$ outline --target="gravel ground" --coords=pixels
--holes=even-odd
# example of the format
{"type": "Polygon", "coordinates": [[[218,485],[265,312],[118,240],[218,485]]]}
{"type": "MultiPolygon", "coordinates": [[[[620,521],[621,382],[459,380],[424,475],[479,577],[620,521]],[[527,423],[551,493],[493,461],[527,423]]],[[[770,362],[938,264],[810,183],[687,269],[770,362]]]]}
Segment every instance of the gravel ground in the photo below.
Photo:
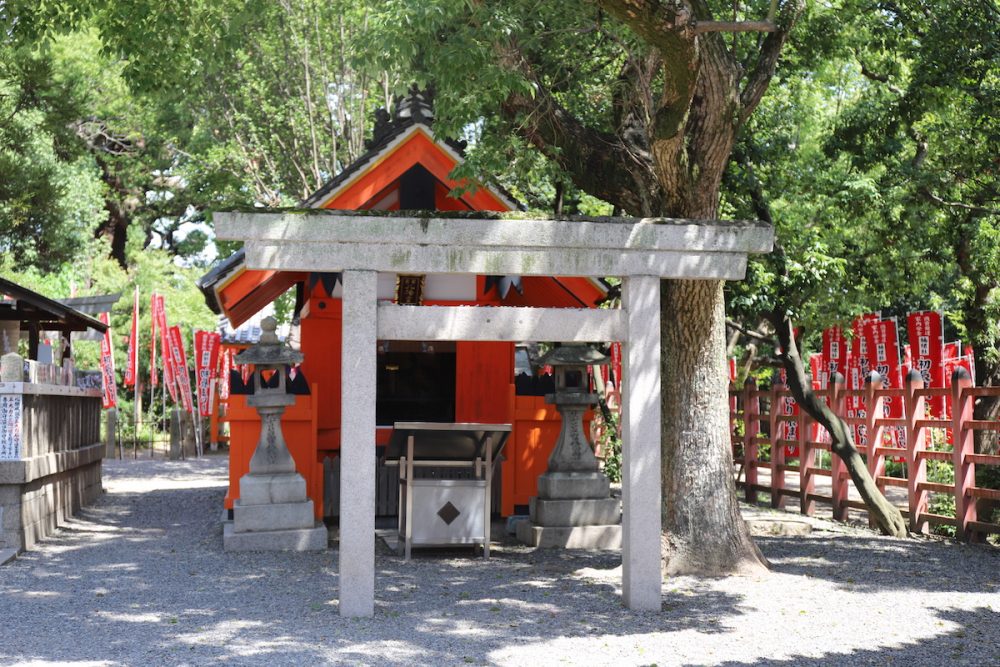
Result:
{"type": "Polygon", "coordinates": [[[377,611],[373,619],[341,619],[337,607],[337,553],[305,554],[223,553],[219,518],[226,471],[224,458],[210,457],[193,462],[113,461],[106,463],[105,496],[37,550],[0,569],[0,664],[173,665],[223,663],[235,665],[391,664],[616,665],[1000,665],[1000,550],[987,546],[963,546],[935,540],[888,540],[863,530],[815,522],[811,536],[758,538],[774,570],[762,577],[714,579],[683,577],[666,580],[660,613],[631,613],[620,606],[620,560],[613,552],[535,551],[512,544],[498,545],[489,564],[460,552],[420,552],[409,565],[381,548],[377,562],[377,611]]]}

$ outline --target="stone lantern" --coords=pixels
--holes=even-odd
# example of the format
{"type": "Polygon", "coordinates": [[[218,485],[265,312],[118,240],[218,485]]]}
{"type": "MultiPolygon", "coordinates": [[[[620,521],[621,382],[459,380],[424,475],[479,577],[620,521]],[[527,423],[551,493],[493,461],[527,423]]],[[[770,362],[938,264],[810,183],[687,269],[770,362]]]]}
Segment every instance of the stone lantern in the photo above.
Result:
{"type": "Polygon", "coordinates": [[[597,395],[590,392],[587,369],[588,365],[605,365],[609,358],[586,344],[565,344],[550,351],[540,359],[538,363],[553,367],[556,393],[545,395],[546,402],[555,405],[562,418],[562,425],[556,444],[548,462],[548,471],[539,482],[540,487],[549,485],[554,476],[559,479],[589,480],[599,476],[606,491],[608,480],[599,470],[599,464],[584,427],[584,413],[599,400],[597,395]]]}
{"type": "Polygon", "coordinates": [[[610,497],[610,480],[599,470],[599,464],[584,426],[585,412],[598,401],[598,396],[589,391],[587,367],[591,365],[604,365],[609,358],[586,344],[564,344],[543,356],[538,362],[552,367],[555,374],[555,393],[546,395],[546,402],[555,405],[562,418],[561,429],[549,460],[547,472],[538,478],[538,496],[530,499],[530,521],[521,521],[517,527],[518,539],[532,546],[586,548],[618,548],[621,542],[620,501],[610,497]]]}
{"type": "Polygon", "coordinates": [[[281,417],[287,407],[294,404],[296,398],[286,392],[287,368],[303,361],[303,355],[281,343],[276,334],[276,319],[268,317],[261,322],[262,334],[258,343],[237,355],[235,362],[254,366],[250,386],[253,393],[247,399],[248,405],[256,408],[261,420],[261,434],[249,464],[249,472],[240,479],[240,498],[234,502],[233,523],[226,525],[224,532],[224,549],[238,551],[261,550],[321,550],[327,547],[327,532],[323,523],[315,521],[313,502],[307,497],[305,480],[297,471],[282,432],[281,417]]]}

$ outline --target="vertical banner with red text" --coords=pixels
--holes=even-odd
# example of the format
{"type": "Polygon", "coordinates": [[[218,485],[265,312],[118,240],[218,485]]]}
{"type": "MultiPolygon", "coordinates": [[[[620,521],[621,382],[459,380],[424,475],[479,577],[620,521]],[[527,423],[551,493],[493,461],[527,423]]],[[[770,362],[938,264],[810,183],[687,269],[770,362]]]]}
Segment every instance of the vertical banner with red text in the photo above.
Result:
{"type": "Polygon", "coordinates": [[[117,407],[117,390],[115,374],[115,368],[109,314],[105,312],[99,314],[100,321],[108,326],[101,342],[101,349],[100,366],[102,381],[102,409],[117,407]]]}
{"type": "Polygon", "coordinates": [[[839,327],[831,327],[823,331],[822,342],[822,366],[818,378],[814,375],[814,379],[819,379],[821,388],[826,389],[830,379],[835,373],[839,373],[846,378],[848,373],[847,363],[849,354],[849,350],[845,336],[839,327]]]}
{"type": "MultiPolygon", "coordinates": [[[[779,422],[778,431],[779,439],[788,440],[797,440],[799,436],[798,433],[798,420],[783,420],[779,422]]],[[[799,413],[799,407],[792,396],[790,392],[787,392],[779,401],[779,414],[786,416],[797,416],[799,413]]],[[[785,457],[799,457],[799,449],[797,444],[786,443],[785,446],[785,457]]],[[[787,378],[787,371],[782,367],[779,372],[779,382],[787,389],[788,385],[787,378]]]]}
{"type": "Polygon", "coordinates": [[[222,349],[220,356],[219,389],[219,397],[220,401],[228,401],[230,394],[230,373],[232,369],[232,357],[233,353],[231,349],[222,349]]]}
{"type": "MultiPolygon", "coordinates": [[[[891,389],[901,389],[900,354],[897,323],[894,317],[880,320],[865,322],[864,333],[870,369],[878,373],[883,380],[883,387],[891,389]]],[[[903,418],[903,406],[901,397],[886,396],[883,401],[883,414],[875,417],[903,418]]],[[[885,437],[883,445],[905,446],[905,429],[894,427],[884,428],[885,437]]]]}
{"type": "Polygon", "coordinates": [[[137,285],[134,290],[134,294],[132,316],[127,352],[127,360],[124,378],[124,385],[131,387],[136,385],[138,372],[138,355],[139,349],[138,330],[139,308],[139,291],[137,285]]]}
{"type": "Polygon", "coordinates": [[[622,370],[622,358],[621,345],[618,341],[611,344],[611,362],[614,378],[615,388],[620,391],[622,386],[622,380],[621,376],[622,370]]]}
{"type": "MultiPolygon", "coordinates": [[[[943,319],[940,312],[931,311],[909,313],[907,322],[910,346],[911,367],[921,374],[925,387],[944,387],[944,356],[943,319]]],[[[943,397],[938,396],[927,399],[928,407],[932,416],[939,418],[943,416],[945,408],[943,397]]]]}
{"type": "Polygon", "coordinates": [[[156,368],[157,322],[158,322],[156,313],[157,309],[158,299],[155,292],[151,295],[150,302],[151,326],[150,349],[150,384],[151,390],[158,386],[158,378],[156,368]]]}
{"type": "Polygon", "coordinates": [[[183,340],[179,326],[176,325],[169,327],[169,341],[172,366],[182,405],[185,411],[193,413],[194,407],[191,392],[189,369],[184,349],[183,340]]]}
{"type": "Polygon", "coordinates": [[[169,331],[166,318],[164,297],[161,295],[157,295],[157,307],[156,311],[157,325],[160,331],[161,353],[163,361],[163,379],[166,386],[174,403],[178,403],[177,385],[176,387],[173,359],[170,348],[169,335],[169,331]]]}
{"type": "MultiPolygon", "coordinates": [[[[866,322],[877,321],[881,318],[880,313],[868,313],[855,318],[852,324],[852,338],[846,389],[859,391],[864,389],[865,381],[871,369],[863,330],[866,322]]],[[[868,415],[863,399],[859,396],[848,396],[846,403],[847,416],[863,419],[868,415]]],[[[855,442],[860,445],[867,445],[867,433],[863,424],[856,424],[854,428],[855,442]]]]}

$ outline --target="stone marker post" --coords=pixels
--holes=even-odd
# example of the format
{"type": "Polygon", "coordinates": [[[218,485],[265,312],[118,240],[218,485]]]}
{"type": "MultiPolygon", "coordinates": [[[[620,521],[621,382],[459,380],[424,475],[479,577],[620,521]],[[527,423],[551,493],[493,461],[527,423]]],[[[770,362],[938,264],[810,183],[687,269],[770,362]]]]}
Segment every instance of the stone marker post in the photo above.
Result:
{"type": "Polygon", "coordinates": [[[117,408],[109,408],[105,414],[105,457],[111,459],[116,458],[118,454],[116,450],[117,442],[117,408]]]}
{"type": "Polygon", "coordinates": [[[182,410],[176,408],[171,411],[170,418],[170,443],[168,456],[169,460],[179,460],[183,458],[183,425],[182,410]]]}

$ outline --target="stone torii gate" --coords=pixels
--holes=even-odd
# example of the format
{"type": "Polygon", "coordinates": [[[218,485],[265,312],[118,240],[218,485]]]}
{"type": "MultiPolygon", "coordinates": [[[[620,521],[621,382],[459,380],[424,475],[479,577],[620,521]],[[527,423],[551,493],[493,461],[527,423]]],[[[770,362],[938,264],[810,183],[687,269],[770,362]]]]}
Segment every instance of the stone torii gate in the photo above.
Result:
{"type": "Polygon", "coordinates": [[[773,244],[773,229],[765,223],[624,218],[547,219],[523,214],[449,213],[425,216],[298,210],[294,211],[215,213],[215,228],[218,239],[244,241],[247,269],[342,273],[343,295],[342,386],[353,388],[342,392],[340,535],[340,615],[372,616],[374,603],[376,378],[377,340],[572,341],[621,341],[623,345],[623,487],[622,586],[624,603],[633,610],[658,610],[661,604],[660,279],[740,280],[745,276],[747,253],[769,253],[773,244]],[[378,301],[376,289],[378,272],[410,274],[457,273],[461,274],[622,277],[622,309],[408,306],[378,301]]]}

